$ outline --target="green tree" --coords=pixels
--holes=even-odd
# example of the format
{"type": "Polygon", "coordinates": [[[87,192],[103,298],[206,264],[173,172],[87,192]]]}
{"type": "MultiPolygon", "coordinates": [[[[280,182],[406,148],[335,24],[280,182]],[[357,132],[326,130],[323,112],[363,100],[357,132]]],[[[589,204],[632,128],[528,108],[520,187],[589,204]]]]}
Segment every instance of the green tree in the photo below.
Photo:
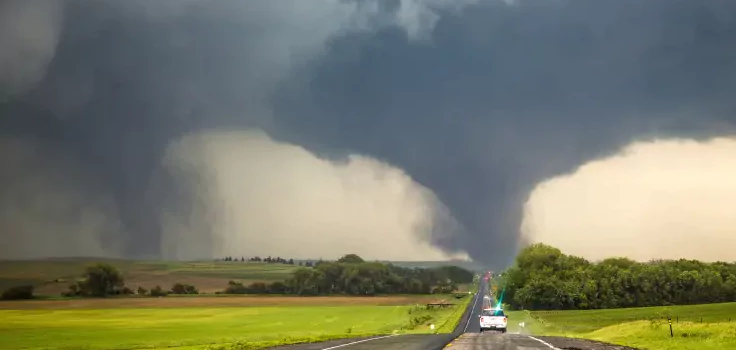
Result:
{"type": "Polygon", "coordinates": [[[450,293],[456,290],[459,283],[465,283],[473,278],[473,273],[455,266],[426,269],[415,268],[411,269],[378,262],[366,262],[356,255],[349,254],[335,262],[320,261],[312,267],[299,268],[286,282],[277,282],[270,284],[256,283],[246,286],[238,282],[230,282],[224,293],[231,294],[255,294],[272,293],[281,294],[288,293],[302,295],[331,295],[335,294],[364,295],[407,293],[413,294],[444,293],[450,293]]]}
{"type": "Polygon", "coordinates": [[[359,256],[355,254],[347,254],[336,261],[339,263],[364,263],[365,261],[359,256]]]}
{"type": "Polygon", "coordinates": [[[710,264],[694,260],[655,260],[643,263],[620,257],[609,258],[597,263],[591,263],[581,258],[563,254],[559,249],[543,244],[535,244],[524,249],[519,253],[513,266],[506,270],[501,281],[506,291],[506,298],[513,307],[532,309],[588,309],[655,306],[736,301],[736,278],[733,272],[736,268],[736,264],[720,262],[710,264]]]}
{"type": "Polygon", "coordinates": [[[94,265],[87,267],[83,276],[83,281],[78,283],[78,287],[80,294],[89,296],[100,297],[104,297],[112,295],[121,294],[124,287],[124,280],[121,273],[112,265],[103,263],[99,263],[94,265]]]}

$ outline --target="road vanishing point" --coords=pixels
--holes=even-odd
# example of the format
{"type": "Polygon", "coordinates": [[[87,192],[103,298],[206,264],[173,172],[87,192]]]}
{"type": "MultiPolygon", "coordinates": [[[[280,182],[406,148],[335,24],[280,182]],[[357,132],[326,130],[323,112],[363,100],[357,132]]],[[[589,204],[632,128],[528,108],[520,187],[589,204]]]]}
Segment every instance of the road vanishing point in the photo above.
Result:
{"type": "Polygon", "coordinates": [[[481,286],[453,333],[447,334],[420,334],[394,335],[360,338],[346,339],[315,343],[291,345],[272,348],[269,350],[400,350],[548,350],[564,350],[569,348],[584,350],[635,350],[627,347],[609,345],[590,341],[548,337],[534,337],[527,335],[488,331],[481,334],[478,319],[483,309],[490,307],[489,300],[484,300],[483,295],[489,295],[487,283],[481,283],[481,286]]]}

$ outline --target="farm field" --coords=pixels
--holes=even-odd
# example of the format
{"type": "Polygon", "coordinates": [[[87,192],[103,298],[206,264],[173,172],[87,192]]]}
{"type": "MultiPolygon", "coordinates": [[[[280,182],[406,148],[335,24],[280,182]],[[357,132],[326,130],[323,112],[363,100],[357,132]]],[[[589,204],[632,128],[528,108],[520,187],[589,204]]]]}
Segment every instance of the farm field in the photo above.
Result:
{"type": "Polygon", "coordinates": [[[213,261],[201,262],[140,261],[105,259],[49,259],[47,260],[21,261],[0,261],[0,291],[15,285],[30,284],[36,286],[36,294],[57,296],[68,289],[68,285],[78,278],[86,266],[96,262],[103,262],[111,264],[120,270],[128,286],[135,290],[139,286],[149,289],[158,285],[166,289],[179,282],[196,286],[203,293],[213,293],[224,289],[230,280],[236,280],[248,284],[255,282],[272,282],[288,278],[300,266],[272,263],[232,262],[213,261]]]}
{"type": "Polygon", "coordinates": [[[461,299],[455,307],[438,310],[428,310],[419,304],[437,300],[427,296],[401,297],[256,297],[139,299],[133,298],[101,300],[14,302],[3,303],[0,310],[0,349],[34,349],[65,350],[83,347],[90,350],[105,349],[131,349],[161,347],[183,350],[208,349],[228,346],[237,342],[243,342],[243,348],[252,349],[288,343],[323,340],[373,334],[434,332],[428,324],[435,324],[437,328],[453,329],[445,325],[470,298],[461,299]],[[172,303],[166,307],[157,307],[159,303],[172,303]],[[234,304],[217,305],[223,302],[234,304]]]}
{"type": "Polygon", "coordinates": [[[521,311],[509,312],[509,321],[515,326],[509,330],[526,332],[536,335],[564,336],[590,339],[649,350],[709,350],[736,349],[736,303],[714,304],[601,310],[567,311],[538,311],[527,312],[521,311]],[[668,315],[672,317],[674,338],[670,337],[669,327],[666,319],[668,315]],[[526,322],[524,331],[518,327],[518,323],[522,321],[526,322]]]}
{"type": "Polygon", "coordinates": [[[76,309],[125,309],[148,308],[176,308],[199,307],[211,308],[226,307],[298,306],[400,306],[433,303],[447,300],[454,304],[454,297],[445,297],[453,300],[426,295],[403,296],[399,295],[364,297],[338,296],[315,296],[309,297],[270,295],[213,295],[206,297],[196,295],[188,296],[169,295],[163,298],[139,297],[113,297],[101,299],[91,298],[81,298],[50,300],[0,301],[0,310],[53,310],[76,309]]]}
{"type": "MultiPolygon", "coordinates": [[[[191,262],[163,261],[142,261],[107,259],[46,259],[44,260],[10,261],[0,261],[0,291],[13,286],[28,284],[35,285],[36,295],[57,296],[68,290],[68,286],[76,280],[87,266],[97,262],[104,262],[115,266],[123,275],[126,285],[135,291],[139,287],[150,289],[158,285],[166,290],[176,283],[182,283],[196,286],[200,293],[213,294],[226,288],[230,280],[242,282],[247,285],[254,282],[266,282],[283,281],[290,277],[300,266],[274,263],[207,261],[191,262]]],[[[422,266],[429,264],[435,267],[448,264],[451,262],[417,263],[422,266]]],[[[468,286],[460,285],[459,292],[467,291],[468,286]]]]}

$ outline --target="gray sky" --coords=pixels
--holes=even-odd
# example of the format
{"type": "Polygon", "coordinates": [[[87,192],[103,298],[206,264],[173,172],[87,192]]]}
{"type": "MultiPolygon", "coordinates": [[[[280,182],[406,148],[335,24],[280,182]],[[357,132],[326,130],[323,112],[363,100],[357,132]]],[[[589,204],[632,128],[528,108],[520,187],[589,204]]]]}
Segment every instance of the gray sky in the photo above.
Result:
{"type": "Polygon", "coordinates": [[[9,257],[92,254],[192,258],[232,254],[337,256],[352,250],[376,258],[432,259],[466,255],[490,265],[507,264],[523,241],[520,226],[529,194],[542,181],[577,170],[584,163],[617,153],[631,141],[673,137],[700,139],[731,135],[736,101],[736,3],[729,0],[608,0],[504,1],[500,0],[350,1],[211,1],[13,0],[0,3],[0,158],[1,162],[0,231],[12,241],[0,253],[9,257]]]}

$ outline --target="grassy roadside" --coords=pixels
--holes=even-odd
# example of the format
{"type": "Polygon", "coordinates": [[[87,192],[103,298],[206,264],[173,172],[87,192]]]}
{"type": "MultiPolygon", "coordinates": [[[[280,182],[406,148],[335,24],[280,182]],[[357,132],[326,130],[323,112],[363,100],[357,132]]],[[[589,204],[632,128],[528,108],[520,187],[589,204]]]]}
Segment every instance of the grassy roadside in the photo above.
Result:
{"type": "Polygon", "coordinates": [[[36,349],[55,350],[87,349],[92,350],[117,350],[163,348],[193,350],[216,349],[258,349],[270,346],[381,334],[434,333],[440,330],[430,328],[431,323],[436,325],[456,323],[457,310],[462,309],[470,298],[466,296],[456,307],[430,311],[423,305],[376,306],[370,305],[314,306],[191,307],[185,308],[47,309],[0,310],[0,350],[36,349]]]}
{"type": "Polygon", "coordinates": [[[521,311],[509,312],[510,331],[540,335],[559,336],[589,339],[650,350],[709,350],[736,349],[736,303],[716,304],[603,310],[536,312],[521,311]],[[670,337],[669,325],[666,318],[669,314],[673,319],[673,331],[674,337],[670,337]],[[517,325],[522,321],[526,323],[523,329],[517,325]]]}
{"type": "Polygon", "coordinates": [[[447,317],[446,322],[437,329],[436,333],[452,333],[460,322],[462,321],[462,317],[464,314],[470,303],[473,303],[475,299],[474,294],[478,292],[481,281],[476,278],[472,284],[468,288],[468,297],[463,298],[459,304],[453,308],[452,314],[447,317]]]}
{"type": "MultiPolygon", "coordinates": [[[[469,304],[473,302],[475,299],[472,294],[469,294],[468,297],[463,298],[461,302],[457,306],[453,307],[452,313],[447,317],[445,322],[440,326],[437,329],[436,333],[452,333],[457,326],[461,321],[464,314],[469,304]]],[[[477,292],[477,286],[474,291],[471,292],[473,293],[477,292]]]]}

